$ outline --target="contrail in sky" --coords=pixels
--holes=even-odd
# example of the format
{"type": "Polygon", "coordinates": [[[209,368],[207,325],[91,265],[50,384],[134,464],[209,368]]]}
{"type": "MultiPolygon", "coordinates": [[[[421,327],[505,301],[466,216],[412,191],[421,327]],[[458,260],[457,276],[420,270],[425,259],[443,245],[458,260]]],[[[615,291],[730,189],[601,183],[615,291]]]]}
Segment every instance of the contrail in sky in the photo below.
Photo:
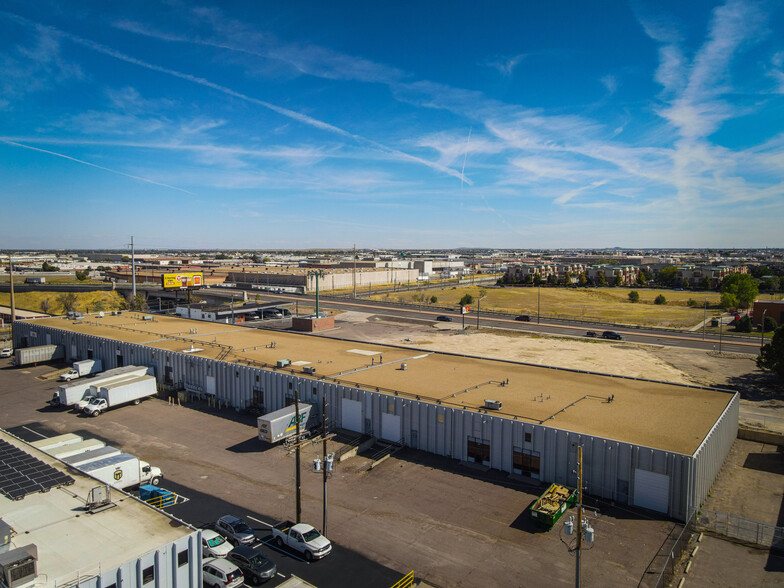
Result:
{"type": "Polygon", "coordinates": [[[471,180],[465,180],[462,174],[448,167],[389,147],[370,139],[352,133],[341,128],[298,112],[249,96],[203,78],[150,63],[130,56],[95,42],[47,25],[41,24],[12,13],[0,11],[1,14],[25,24],[34,26],[51,32],[92,50],[135,65],[197,84],[245,101],[264,107],[283,116],[313,127],[351,139],[393,156],[426,166],[454,177],[461,177],[461,181],[472,185],[471,180]]]}
{"type": "Polygon", "coordinates": [[[472,128],[470,125],[469,131],[464,158],[464,161],[461,170],[461,191],[462,191],[464,180],[464,171],[466,163],[468,151],[470,143],[470,139],[472,128]]]}
{"type": "Polygon", "coordinates": [[[192,195],[193,193],[181,188],[152,180],[147,178],[141,177],[105,167],[63,154],[39,148],[8,140],[4,138],[0,138],[0,142],[6,143],[6,144],[40,152],[59,157],[82,164],[106,171],[115,174],[134,179],[151,184],[175,190],[192,195]]]}

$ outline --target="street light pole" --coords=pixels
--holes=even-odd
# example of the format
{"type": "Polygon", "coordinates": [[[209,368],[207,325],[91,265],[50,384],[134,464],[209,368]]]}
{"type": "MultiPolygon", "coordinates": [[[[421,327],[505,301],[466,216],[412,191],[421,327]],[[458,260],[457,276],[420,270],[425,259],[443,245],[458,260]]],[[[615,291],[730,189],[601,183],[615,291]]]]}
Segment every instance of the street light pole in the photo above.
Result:
{"type": "Polygon", "coordinates": [[[540,322],[540,305],[541,283],[537,285],[538,290],[537,301],[537,324],[541,323],[540,322]]]}
{"type": "Polygon", "coordinates": [[[761,339],[760,348],[761,352],[764,346],[765,320],[765,315],[768,309],[764,309],[762,314],[761,335],[761,339]]]}
{"type": "Polygon", "coordinates": [[[326,398],[326,393],[324,390],[322,401],[322,425],[323,447],[323,518],[322,533],[325,537],[327,533],[327,480],[328,476],[327,467],[327,434],[326,421],[327,423],[326,410],[327,405],[326,398]]]}
{"type": "Polygon", "coordinates": [[[299,403],[298,386],[294,386],[294,393],[295,416],[296,430],[296,435],[295,462],[296,474],[295,472],[296,496],[296,512],[295,523],[301,523],[301,487],[300,472],[301,449],[299,409],[299,403]]]}
{"type": "Polygon", "coordinates": [[[477,331],[479,330],[480,316],[480,304],[481,300],[486,298],[486,296],[484,296],[477,299],[477,308],[476,325],[477,331]]]}

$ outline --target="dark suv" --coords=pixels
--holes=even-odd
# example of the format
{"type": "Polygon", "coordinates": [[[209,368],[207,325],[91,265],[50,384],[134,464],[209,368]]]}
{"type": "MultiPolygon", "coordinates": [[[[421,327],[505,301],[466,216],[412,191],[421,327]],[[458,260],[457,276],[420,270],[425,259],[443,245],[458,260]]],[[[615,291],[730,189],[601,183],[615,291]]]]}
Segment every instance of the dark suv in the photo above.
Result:
{"type": "Polygon", "coordinates": [[[257,585],[274,577],[277,572],[276,565],[257,550],[244,545],[238,545],[227,555],[226,559],[238,567],[252,584],[257,585]]]}
{"type": "Polygon", "coordinates": [[[605,339],[620,340],[624,339],[621,335],[616,332],[612,331],[604,331],[601,336],[605,339]]]}
{"type": "Polygon", "coordinates": [[[237,545],[241,544],[246,545],[254,543],[256,539],[255,532],[240,518],[230,515],[225,515],[218,520],[215,526],[217,531],[227,537],[232,544],[237,545]]]}
{"type": "Polygon", "coordinates": [[[517,315],[514,320],[519,321],[526,322],[530,322],[531,318],[529,315],[517,315]]]}

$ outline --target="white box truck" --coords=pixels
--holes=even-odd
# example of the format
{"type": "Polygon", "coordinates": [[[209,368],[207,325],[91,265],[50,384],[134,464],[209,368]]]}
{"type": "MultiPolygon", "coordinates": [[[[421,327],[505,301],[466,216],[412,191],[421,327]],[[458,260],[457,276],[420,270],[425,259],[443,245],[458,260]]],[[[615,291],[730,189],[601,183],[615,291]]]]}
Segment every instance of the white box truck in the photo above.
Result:
{"type": "Polygon", "coordinates": [[[121,454],[122,452],[117,448],[110,446],[106,446],[91,450],[75,455],[63,458],[62,461],[74,467],[78,468],[85,464],[121,454]]]}
{"type": "Polygon", "coordinates": [[[115,488],[124,490],[147,484],[159,485],[163,475],[160,469],[129,454],[120,454],[103,459],[94,461],[80,466],[80,470],[115,488]]]}
{"type": "Polygon", "coordinates": [[[80,454],[92,450],[101,448],[105,446],[105,443],[96,439],[86,439],[80,442],[61,446],[59,447],[46,450],[45,452],[55,458],[60,459],[80,454]]]}
{"type": "Polygon", "coordinates": [[[84,408],[84,413],[90,416],[97,416],[107,409],[129,403],[139,404],[143,398],[155,395],[157,391],[155,376],[145,375],[146,376],[131,377],[96,386],[91,386],[90,393],[93,397],[84,408]]]}
{"type": "Polygon", "coordinates": [[[102,361],[99,359],[88,359],[74,362],[71,370],[59,376],[59,381],[69,381],[100,372],[102,371],[102,361]]]}
{"type": "Polygon", "coordinates": [[[64,445],[78,443],[84,441],[81,436],[71,433],[64,434],[55,436],[34,441],[29,444],[44,452],[64,445]]]}
{"type": "Polygon", "coordinates": [[[81,411],[90,399],[84,400],[80,407],[79,404],[85,397],[89,395],[91,386],[97,386],[131,376],[153,375],[154,371],[152,367],[137,366],[122,366],[124,367],[114,368],[106,371],[89,380],[78,381],[60,385],[54,393],[50,404],[57,406],[66,407],[75,405],[76,411],[81,411]]]}
{"type": "MultiPolygon", "coordinates": [[[[296,434],[296,430],[295,409],[294,404],[259,417],[257,420],[259,439],[270,443],[274,443],[296,434]]],[[[304,432],[311,412],[312,404],[299,403],[299,410],[300,432],[304,432]]]]}

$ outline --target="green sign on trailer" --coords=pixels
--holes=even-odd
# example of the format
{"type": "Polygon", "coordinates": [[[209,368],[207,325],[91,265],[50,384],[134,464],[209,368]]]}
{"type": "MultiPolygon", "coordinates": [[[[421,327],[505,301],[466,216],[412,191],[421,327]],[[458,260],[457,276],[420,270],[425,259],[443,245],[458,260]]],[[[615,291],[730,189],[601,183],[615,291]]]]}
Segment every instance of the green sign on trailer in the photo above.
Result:
{"type": "Polygon", "coordinates": [[[551,528],[570,507],[574,505],[577,499],[577,490],[572,488],[553,483],[548,488],[531,507],[531,516],[541,525],[551,528]]]}

